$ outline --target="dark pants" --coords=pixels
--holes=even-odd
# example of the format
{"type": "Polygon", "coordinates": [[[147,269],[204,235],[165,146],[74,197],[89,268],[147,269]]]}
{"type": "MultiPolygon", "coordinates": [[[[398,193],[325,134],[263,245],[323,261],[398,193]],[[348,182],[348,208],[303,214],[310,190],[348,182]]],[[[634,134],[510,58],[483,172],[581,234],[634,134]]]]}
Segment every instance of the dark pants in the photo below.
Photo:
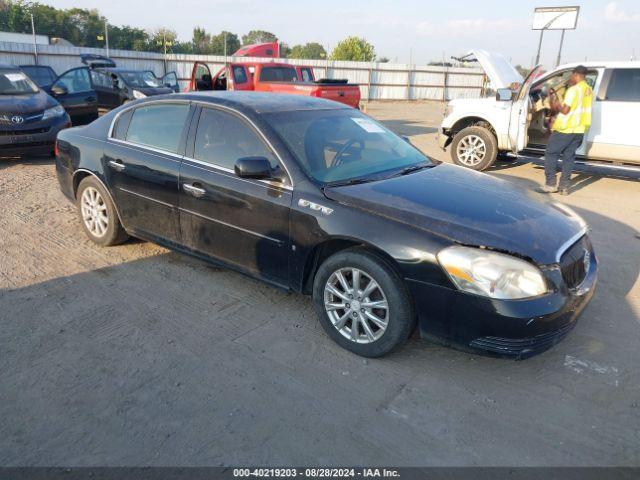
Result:
{"type": "Polygon", "coordinates": [[[549,138],[545,154],[545,167],[546,185],[551,186],[556,186],[557,161],[562,155],[562,171],[559,184],[559,188],[569,188],[571,175],[575,159],[575,153],[583,141],[584,134],[569,134],[556,132],[552,132],[549,138]]]}

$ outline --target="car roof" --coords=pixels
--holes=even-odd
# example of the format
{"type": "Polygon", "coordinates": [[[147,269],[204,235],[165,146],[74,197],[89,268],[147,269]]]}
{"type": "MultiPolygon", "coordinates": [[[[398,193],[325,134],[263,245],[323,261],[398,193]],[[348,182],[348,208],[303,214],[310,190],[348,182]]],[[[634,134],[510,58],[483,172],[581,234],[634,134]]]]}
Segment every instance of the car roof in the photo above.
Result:
{"type": "Polygon", "coordinates": [[[553,70],[563,70],[569,68],[574,68],[579,65],[582,65],[588,68],[640,68],[640,61],[589,61],[585,62],[574,62],[561,65],[553,70]]]}
{"type": "Polygon", "coordinates": [[[0,63],[0,68],[7,69],[19,69],[19,67],[15,65],[11,64],[4,63],[0,63]]]}
{"type": "MultiPolygon", "coordinates": [[[[220,91],[208,91],[204,92],[179,93],[161,96],[165,99],[179,98],[225,106],[258,114],[302,110],[327,110],[348,109],[352,107],[336,102],[314,97],[289,94],[278,94],[262,92],[220,91]]],[[[154,100],[160,97],[149,97],[154,100]]]]}

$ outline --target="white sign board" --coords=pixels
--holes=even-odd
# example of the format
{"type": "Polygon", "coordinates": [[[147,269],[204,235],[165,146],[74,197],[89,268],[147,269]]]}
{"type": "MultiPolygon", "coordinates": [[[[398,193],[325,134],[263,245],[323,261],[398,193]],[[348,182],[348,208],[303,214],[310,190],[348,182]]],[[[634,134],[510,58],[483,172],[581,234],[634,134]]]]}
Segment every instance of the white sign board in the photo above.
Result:
{"type": "Polygon", "coordinates": [[[571,30],[576,28],[580,6],[571,6],[569,7],[539,7],[534,10],[533,30],[571,30]]]}

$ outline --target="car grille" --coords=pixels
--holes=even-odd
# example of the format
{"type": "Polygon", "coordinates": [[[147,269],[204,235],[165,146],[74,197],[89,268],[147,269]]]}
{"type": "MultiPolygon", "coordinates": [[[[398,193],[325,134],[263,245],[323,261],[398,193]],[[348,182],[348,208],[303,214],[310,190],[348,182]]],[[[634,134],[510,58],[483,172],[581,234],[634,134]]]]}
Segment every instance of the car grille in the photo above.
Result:
{"type": "Polygon", "coordinates": [[[575,325],[575,321],[566,325],[555,331],[549,332],[532,337],[516,339],[486,336],[473,340],[470,344],[471,347],[477,348],[502,355],[523,358],[543,351],[553,346],[565,337],[575,325]]]}
{"type": "Polygon", "coordinates": [[[587,235],[585,235],[569,248],[562,256],[559,263],[563,279],[568,288],[572,289],[578,287],[585,279],[593,253],[592,245],[587,235]]]}
{"type": "Polygon", "coordinates": [[[33,129],[11,130],[0,130],[0,136],[9,136],[30,135],[46,133],[50,130],[50,127],[45,127],[43,128],[33,129]]]}

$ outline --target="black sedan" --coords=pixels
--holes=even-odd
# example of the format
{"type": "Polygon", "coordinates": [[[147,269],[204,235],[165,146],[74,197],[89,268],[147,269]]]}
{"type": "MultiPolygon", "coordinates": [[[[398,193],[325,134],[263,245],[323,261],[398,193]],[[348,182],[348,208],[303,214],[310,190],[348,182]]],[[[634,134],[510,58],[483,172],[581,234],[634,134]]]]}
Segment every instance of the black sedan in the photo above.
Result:
{"type": "Polygon", "coordinates": [[[569,331],[594,292],[597,264],[584,221],[568,208],[523,191],[502,180],[447,164],[437,164],[368,116],[338,103],[308,97],[244,92],[209,92],[155,97],[128,104],[83,127],[62,131],[58,138],[57,174],[63,193],[77,204],[79,219],[86,234],[99,245],[116,245],[133,235],[229,267],[287,289],[312,295],[322,326],[338,344],[362,356],[382,356],[404,343],[417,325],[422,335],[474,350],[521,357],[549,348],[569,331]]]}
{"type": "Polygon", "coordinates": [[[54,99],[41,89],[21,70],[16,66],[0,64],[0,156],[18,156],[28,154],[44,154],[48,155],[53,152],[57,133],[62,129],[71,126],[70,119],[62,106],[54,99]]]}

